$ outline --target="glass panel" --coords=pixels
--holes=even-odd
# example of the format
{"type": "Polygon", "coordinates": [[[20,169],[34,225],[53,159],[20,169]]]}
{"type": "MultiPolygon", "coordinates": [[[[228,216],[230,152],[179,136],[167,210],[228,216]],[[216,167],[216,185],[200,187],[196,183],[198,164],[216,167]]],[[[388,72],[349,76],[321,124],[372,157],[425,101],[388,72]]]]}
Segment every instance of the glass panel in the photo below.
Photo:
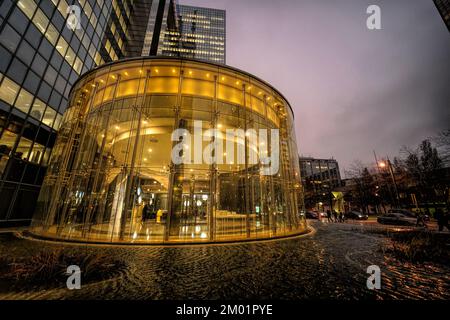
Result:
{"type": "Polygon", "coordinates": [[[63,37],[60,37],[57,44],[56,48],[60,54],[64,57],[68,46],[67,42],[65,41],[63,37]]]}
{"type": "Polygon", "coordinates": [[[47,107],[44,117],[42,121],[45,124],[50,127],[52,127],[52,125],[55,119],[56,113],[56,111],[49,107],[47,107]]]}
{"type": "Polygon", "coordinates": [[[73,66],[73,69],[79,74],[80,74],[82,69],[83,63],[78,57],[76,57],[75,62],[73,66]]]}
{"type": "Polygon", "coordinates": [[[53,125],[53,128],[56,130],[58,130],[60,126],[62,118],[63,117],[59,114],[57,114],[55,121],[53,125]]]}
{"type": "Polygon", "coordinates": [[[20,9],[21,9],[30,20],[33,16],[34,12],[36,8],[36,5],[34,1],[30,0],[24,1],[26,0],[21,0],[17,2],[20,9]]]}
{"type": "Polygon", "coordinates": [[[29,154],[30,148],[32,144],[32,141],[24,137],[21,137],[20,141],[16,149],[15,157],[23,160],[27,160],[29,154]]]}
{"type": "Polygon", "coordinates": [[[45,36],[49,42],[53,45],[55,45],[57,42],[59,34],[55,27],[51,24],[50,24],[45,35],[45,36]]]}
{"type": "Polygon", "coordinates": [[[49,21],[48,19],[43,12],[39,9],[36,12],[35,16],[34,16],[32,21],[40,31],[44,34],[49,23],[49,21]]]}
{"type": "Polygon", "coordinates": [[[2,176],[4,172],[10,157],[10,153],[14,147],[15,143],[17,139],[17,135],[14,133],[7,130],[5,130],[2,135],[0,139],[0,177],[2,176]]]}
{"type": "Polygon", "coordinates": [[[21,110],[22,112],[27,113],[29,111],[33,97],[31,94],[26,91],[27,90],[22,89],[19,94],[16,101],[15,106],[17,108],[21,110]]]}
{"type": "Polygon", "coordinates": [[[36,97],[33,103],[32,109],[30,113],[30,115],[40,121],[42,120],[45,110],[46,106],[44,102],[37,98],[36,97]]]}
{"type": "Polygon", "coordinates": [[[35,142],[33,146],[32,150],[30,153],[28,161],[39,164],[42,158],[43,158],[45,147],[35,142]]]}
{"type": "Polygon", "coordinates": [[[13,105],[20,88],[17,84],[6,77],[5,77],[0,88],[0,98],[11,105],[13,105]]]}

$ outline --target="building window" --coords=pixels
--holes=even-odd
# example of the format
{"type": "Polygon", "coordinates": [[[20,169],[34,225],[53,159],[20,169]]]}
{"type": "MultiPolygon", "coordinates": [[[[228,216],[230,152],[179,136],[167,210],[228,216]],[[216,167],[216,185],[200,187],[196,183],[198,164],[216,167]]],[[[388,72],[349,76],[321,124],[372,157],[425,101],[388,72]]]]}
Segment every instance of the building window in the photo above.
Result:
{"type": "Polygon", "coordinates": [[[45,34],[45,32],[49,23],[49,21],[47,17],[43,14],[41,10],[38,9],[33,19],[33,22],[40,31],[44,34],[45,34]]]}
{"type": "Polygon", "coordinates": [[[27,114],[30,108],[33,97],[31,94],[26,91],[27,90],[22,89],[19,94],[16,101],[15,106],[17,108],[26,114],[27,114]]]}
{"type": "Polygon", "coordinates": [[[22,41],[18,51],[17,54],[22,61],[29,65],[31,64],[35,51],[26,41],[22,41]]]}
{"type": "Polygon", "coordinates": [[[23,160],[27,160],[29,154],[30,148],[32,144],[32,141],[24,137],[21,137],[20,141],[16,149],[15,157],[23,160]]]}
{"type": "Polygon", "coordinates": [[[15,31],[8,25],[7,24],[4,28],[0,38],[1,43],[12,52],[14,52],[17,47],[19,43],[21,38],[19,34],[15,31]]]}
{"type": "Polygon", "coordinates": [[[51,24],[50,24],[45,35],[45,36],[49,42],[53,45],[55,45],[57,42],[58,36],[59,34],[55,27],[51,24]]]}
{"type": "Polygon", "coordinates": [[[44,117],[42,121],[45,124],[50,127],[52,127],[52,125],[55,119],[56,113],[56,111],[49,107],[47,107],[44,117]]]}
{"type": "Polygon", "coordinates": [[[34,1],[30,0],[27,1],[21,0],[19,2],[18,0],[18,5],[22,11],[26,14],[27,17],[31,20],[36,9],[36,5],[34,1]]]}
{"type": "Polygon", "coordinates": [[[29,161],[34,163],[39,164],[42,158],[43,158],[45,147],[40,144],[35,142],[29,156],[29,161]]]}
{"type": "Polygon", "coordinates": [[[40,100],[41,99],[36,98],[33,103],[32,111],[31,111],[30,115],[40,121],[42,120],[45,110],[46,106],[45,103],[40,100]]]}
{"type": "Polygon", "coordinates": [[[0,98],[11,105],[13,105],[20,88],[19,87],[16,83],[5,77],[0,87],[0,98]]]}

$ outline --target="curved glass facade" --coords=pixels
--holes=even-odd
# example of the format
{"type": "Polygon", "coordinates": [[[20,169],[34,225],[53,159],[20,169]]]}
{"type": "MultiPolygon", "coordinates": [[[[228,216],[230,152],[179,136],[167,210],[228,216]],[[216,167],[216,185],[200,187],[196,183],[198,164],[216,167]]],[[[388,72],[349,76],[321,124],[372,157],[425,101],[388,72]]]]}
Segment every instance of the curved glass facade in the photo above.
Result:
{"type": "Polygon", "coordinates": [[[307,229],[304,217],[299,213],[303,210],[297,149],[291,108],[281,94],[268,84],[247,73],[225,66],[185,59],[144,57],[107,64],[82,76],[71,91],[69,106],[63,117],[59,133],[45,178],[32,224],[32,232],[45,237],[97,242],[170,243],[231,241],[275,237],[303,232],[307,229]]]}

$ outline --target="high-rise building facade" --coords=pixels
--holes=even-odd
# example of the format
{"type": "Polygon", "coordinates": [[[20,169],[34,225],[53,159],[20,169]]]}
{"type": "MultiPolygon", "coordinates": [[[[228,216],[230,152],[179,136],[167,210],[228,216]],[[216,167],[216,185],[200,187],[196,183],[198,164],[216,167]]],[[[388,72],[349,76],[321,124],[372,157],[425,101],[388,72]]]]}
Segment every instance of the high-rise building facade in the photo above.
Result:
{"type": "Polygon", "coordinates": [[[163,37],[161,46],[158,51],[158,54],[168,56],[182,57],[224,64],[226,63],[226,12],[223,10],[182,5],[176,5],[175,8],[176,21],[170,26],[160,35],[163,37]]]}
{"type": "Polygon", "coordinates": [[[441,16],[449,31],[450,31],[450,0],[433,0],[441,16]]]}
{"type": "Polygon", "coordinates": [[[26,223],[31,218],[50,155],[63,114],[66,108],[70,89],[80,75],[97,66],[109,61],[141,54],[145,31],[139,31],[140,24],[147,21],[150,10],[150,2],[145,0],[115,0],[111,1],[99,0],[23,0],[17,1],[5,0],[0,3],[0,209],[0,225],[26,223]]]}
{"type": "Polygon", "coordinates": [[[342,183],[338,163],[335,159],[321,159],[309,157],[300,157],[299,161],[303,187],[304,187],[305,205],[308,208],[312,208],[317,207],[319,203],[329,203],[332,198],[331,192],[336,188],[340,187],[342,183]]]}

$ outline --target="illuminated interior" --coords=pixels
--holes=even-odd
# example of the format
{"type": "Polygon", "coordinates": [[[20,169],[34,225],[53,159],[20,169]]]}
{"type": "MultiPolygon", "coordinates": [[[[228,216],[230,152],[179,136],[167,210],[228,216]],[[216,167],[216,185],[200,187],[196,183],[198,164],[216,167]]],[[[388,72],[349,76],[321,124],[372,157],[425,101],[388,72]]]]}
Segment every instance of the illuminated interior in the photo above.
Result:
{"type": "Polygon", "coordinates": [[[245,72],[226,66],[184,59],[143,57],[104,65],[87,73],[78,80],[71,92],[69,106],[63,117],[57,141],[52,153],[31,229],[35,234],[52,238],[91,242],[166,243],[217,242],[276,237],[301,233],[307,228],[304,218],[300,213],[303,208],[300,176],[292,110],[282,95],[268,84],[245,72]],[[279,130],[278,169],[275,174],[265,175],[261,173],[262,163],[249,161],[251,155],[271,152],[274,140],[253,140],[247,129],[279,130]],[[183,164],[175,163],[172,157],[173,148],[182,138],[173,139],[172,134],[176,128],[191,133],[189,143],[182,144],[183,164]],[[216,150],[215,161],[208,164],[197,150],[206,150],[211,140],[225,147],[216,150]],[[233,129],[245,130],[245,137],[230,137],[226,132],[233,129]]]}

